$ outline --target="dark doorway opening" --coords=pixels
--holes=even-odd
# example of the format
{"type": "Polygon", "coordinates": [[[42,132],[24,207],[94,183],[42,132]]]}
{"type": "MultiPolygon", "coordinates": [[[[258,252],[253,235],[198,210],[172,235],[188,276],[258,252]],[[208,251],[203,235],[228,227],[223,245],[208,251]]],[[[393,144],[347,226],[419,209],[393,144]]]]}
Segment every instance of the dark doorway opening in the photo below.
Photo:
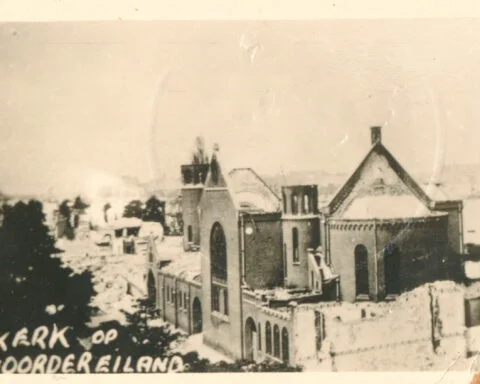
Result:
{"type": "Polygon", "coordinates": [[[257,332],[255,323],[252,318],[249,317],[246,322],[245,327],[245,346],[246,360],[254,361],[256,357],[257,345],[256,346],[257,338],[257,332]]]}
{"type": "Polygon", "coordinates": [[[385,289],[387,295],[392,294],[399,294],[401,291],[400,268],[400,252],[398,247],[394,244],[388,244],[384,249],[384,257],[385,279],[385,289]]]}
{"type": "Polygon", "coordinates": [[[193,301],[192,307],[193,327],[193,333],[201,333],[203,329],[202,316],[202,311],[201,304],[200,300],[196,297],[193,301]]]}

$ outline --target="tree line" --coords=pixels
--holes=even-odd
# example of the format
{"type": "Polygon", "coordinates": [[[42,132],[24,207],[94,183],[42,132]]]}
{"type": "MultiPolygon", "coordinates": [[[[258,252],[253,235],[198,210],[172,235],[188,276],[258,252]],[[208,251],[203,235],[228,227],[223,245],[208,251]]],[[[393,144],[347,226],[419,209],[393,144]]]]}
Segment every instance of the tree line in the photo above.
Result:
{"type": "MultiPolygon", "coordinates": [[[[156,196],[152,196],[144,202],[140,200],[131,200],[124,208],[122,217],[127,218],[137,218],[147,222],[158,222],[162,225],[166,234],[169,234],[170,230],[166,222],[165,201],[159,200],[156,196]]],[[[73,204],[67,199],[63,200],[59,206],[58,211],[57,226],[59,238],[66,238],[72,241],[75,237],[75,232],[79,225],[80,216],[84,214],[89,205],[78,195],[74,200],[73,204]]],[[[103,217],[106,224],[111,221],[108,215],[108,211],[112,208],[111,204],[108,202],[103,205],[103,217]]]]}

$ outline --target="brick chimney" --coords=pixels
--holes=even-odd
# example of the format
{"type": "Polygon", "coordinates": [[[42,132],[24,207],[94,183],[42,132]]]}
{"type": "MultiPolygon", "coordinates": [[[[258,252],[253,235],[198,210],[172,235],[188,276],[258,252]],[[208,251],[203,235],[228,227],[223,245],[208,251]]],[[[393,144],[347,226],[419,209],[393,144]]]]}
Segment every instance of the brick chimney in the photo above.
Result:
{"type": "Polygon", "coordinates": [[[379,142],[381,143],[382,139],[381,134],[381,126],[373,126],[369,129],[371,129],[371,142],[372,146],[379,142]]]}

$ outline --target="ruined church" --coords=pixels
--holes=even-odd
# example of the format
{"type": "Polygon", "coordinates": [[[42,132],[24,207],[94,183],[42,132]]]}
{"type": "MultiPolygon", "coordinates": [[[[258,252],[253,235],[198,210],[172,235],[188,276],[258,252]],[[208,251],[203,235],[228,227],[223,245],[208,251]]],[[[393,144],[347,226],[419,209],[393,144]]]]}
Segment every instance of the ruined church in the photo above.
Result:
{"type": "MultiPolygon", "coordinates": [[[[208,163],[198,162],[182,166],[182,203],[184,226],[183,248],[171,261],[161,262],[162,254],[150,249],[149,290],[163,319],[190,333],[202,332],[204,342],[228,356],[237,359],[261,360],[266,358],[291,363],[296,363],[303,352],[299,346],[299,326],[309,312],[301,309],[320,303],[351,302],[373,302],[394,300],[400,294],[428,282],[451,278],[459,255],[463,252],[462,219],[462,201],[438,200],[428,189],[422,188],[398,162],[382,142],[381,127],[371,127],[369,145],[365,157],[328,204],[320,206],[317,185],[283,185],[280,197],[250,168],[223,169],[219,147],[214,150],[208,163]]],[[[315,315],[312,321],[321,322],[315,315]]]]}

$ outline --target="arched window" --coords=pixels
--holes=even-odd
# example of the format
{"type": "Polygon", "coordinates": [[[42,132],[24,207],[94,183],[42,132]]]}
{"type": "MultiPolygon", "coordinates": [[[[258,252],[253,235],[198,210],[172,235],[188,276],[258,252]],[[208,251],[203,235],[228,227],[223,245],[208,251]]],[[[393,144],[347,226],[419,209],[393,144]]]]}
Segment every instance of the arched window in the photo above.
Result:
{"type": "Polygon", "coordinates": [[[266,346],[266,352],[267,354],[271,354],[272,352],[272,340],[271,327],[270,322],[267,321],[266,324],[265,328],[266,346]]]}
{"type": "Polygon", "coordinates": [[[275,325],[274,328],[274,357],[280,358],[280,333],[278,325],[275,325]]]}
{"type": "Polygon", "coordinates": [[[188,242],[192,242],[193,240],[193,234],[192,227],[193,226],[189,225],[187,231],[187,240],[188,242]]]}
{"type": "Polygon", "coordinates": [[[291,211],[292,209],[292,214],[298,214],[298,198],[296,194],[292,194],[291,201],[292,199],[292,206],[291,211]]]}
{"type": "Polygon", "coordinates": [[[356,289],[356,295],[360,295],[369,294],[369,282],[368,259],[368,254],[367,250],[365,246],[360,244],[355,247],[354,253],[355,259],[355,267],[356,289]]]}
{"type": "Polygon", "coordinates": [[[211,275],[212,311],[217,312],[221,312],[223,309],[223,314],[228,315],[228,301],[227,278],[228,275],[227,270],[227,249],[226,240],[222,226],[217,222],[212,227],[210,239],[210,251],[211,275]]]}
{"type": "Polygon", "coordinates": [[[258,350],[261,351],[262,349],[262,340],[261,327],[261,323],[258,323],[258,350]]]}
{"type": "Polygon", "coordinates": [[[298,230],[295,226],[292,230],[292,239],[293,257],[293,261],[294,263],[298,263],[300,261],[299,250],[299,241],[298,230]]]}
{"type": "Polygon", "coordinates": [[[289,361],[289,347],[288,330],[284,327],[282,330],[282,358],[285,363],[288,363],[289,361]]]}
{"type": "Polygon", "coordinates": [[[227,254],[226,241],[223,229],[219,223],[215,223],[212,228],[211,233],[210,247],[211,259],[211,273],[213,278],[222,280],[226,282],[227,278],[227,254]]]}
{"type": "Polygon", "coordinates": [[[303,199],[304,207],[304,213],[309,213],[310,211],[310,203],[308,194],[304,194],[303,199]]]}

